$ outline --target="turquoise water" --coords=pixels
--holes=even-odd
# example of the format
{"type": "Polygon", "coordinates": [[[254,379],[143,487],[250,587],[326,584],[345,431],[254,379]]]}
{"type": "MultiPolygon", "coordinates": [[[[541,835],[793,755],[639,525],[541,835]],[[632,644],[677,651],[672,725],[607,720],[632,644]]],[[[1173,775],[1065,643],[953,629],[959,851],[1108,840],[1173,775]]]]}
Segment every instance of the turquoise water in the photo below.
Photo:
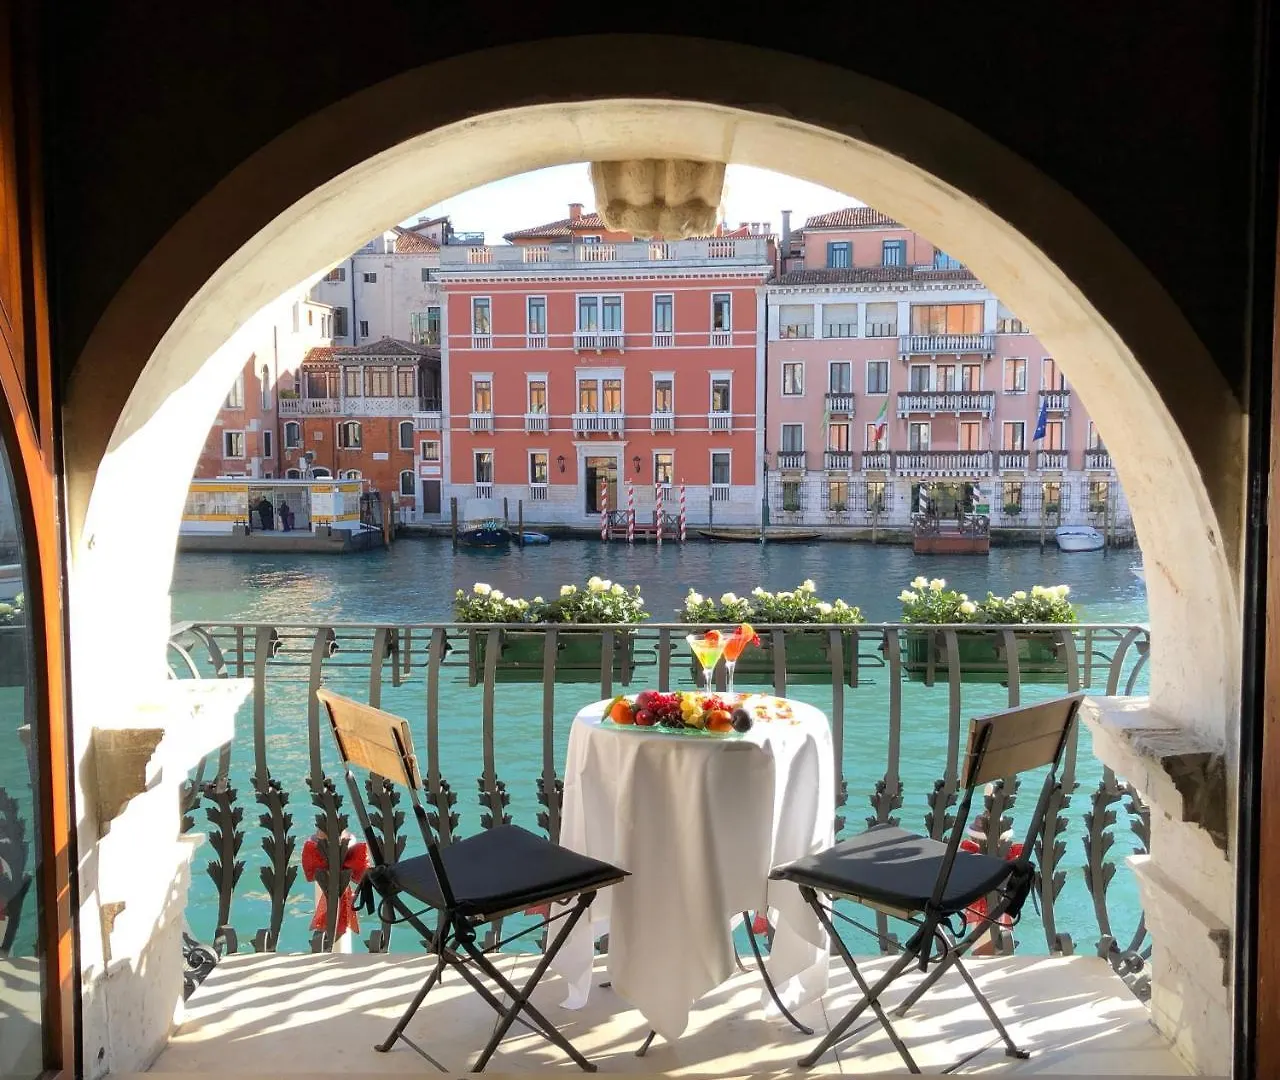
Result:
{"type": "MultiPolygon", "coordinates": [[[[392,550],[340,557],[268,555],[183,555],[176,564],[172,588],[174,620],[402,624],[449,620],[454,590],[482,580],[513,595],[555,595],[561,584],[597,574],[628,584],[639,583],[653,617],[669,620],[689,587],[710,594],[791,587],[812,577],[821,597],[858,604],[869,621],[895,621],[899,615],[898,593],[916,574],[943,578],[974,597],[1042,584],[1068,583],[1083,622],[1145,623],[1145,588],[1131,571],[1141,561],[1137,551],[1064,555],[1052,548],[995,549],[989,557],[915,557],[908,548],[857,544],[758,545],[604,546],[594,541],[564,541],[504,554],[452,550],[446,540],[401,540],[392,550]]],[[[267,707],[267,753],[272,774],[291,793],[297,856],[314,820],[304,780],[308,766],[305,666],[270,671],[267,707]]],[[[846,829],[857,828],[872,810],[868,799],[886,770],[889,680],[873,669],[845,697],[846,829]]],[[[536,776],[540,770],[541,689],[505,684],[496,690],[496,768],[510,795],[509,812],[517,823],[536,829],[536,776]]],[[[943,770],[947,740],[947,690],[908,683],[903,686],[902,808],[896,812],[906,827],[922,829],[927,795],[943,770]]],[[[457,793],[462,836],[481,829],[477,782],[482,770],[480,690],[466,687],[465,670],[453,669],[441,683],[441,771],[457,793]]],[[[1102,774],[1082,733],[1077,774],[1079,787],[1067,811],[1066,851],[1059,866],[1068,877],[1055,907],[1059,932],[1070,933],[1079,951],[1091,952],[1099,933],[1084,879],[1083,815],[1102,774]]],[[[230,769],[244,812],[243,874],[229,919],[243,942],[268,923],[270,901],[258,873],[265,861],[249,775],[252,766],[251,713],[241,715],[230,769]]],[[[207,846],[198,851],[187,918],[197,938],[213,939],[217,893],[204,868],[211,857],[207,846]]],[[[412,679],[397,689],[384,682],[383,706],[409,718],[422,753],[425,700],[423,670],[416,666],[412,679]]],[[[306,951],[314,896],[300,874],[289,898],[280,949],[306,951]]],[[[1115,932],[1125,945],[1140,916],[1132,875],[1120,867],[1108,899],[1115,932]]],[[[596,695],[590,686],[557,686],[556,761],[563,763],[569,718],[596,695]]],[[[961,703],[966,717],[1008,706],[1004,687],[965,684],[961,703]]],[[[367,671],[334,667],[326,670],[326,683],[358,695],[367,692],[367,671]]],[[[1047,951],[1040,920],[1029,910],[1016,936],[1020,952],[1047,951]]],[[[1120,807],[1110,860],[1119,861],[1135,847],[1120,807]]],[[[830,712],[831,688],[796,686],[789,692],[830,712]]],[[[1023,827],[1033,799],[1029,781],[1013,812],[1015,835],[1023,827]]],[[[282,657],[304,662],[310,643],[289,642],[282,657]]],[[[1059,688],[1026,686],[1023,702],[1061,692],[1059,688]]],[[[418,946],[400,933],[392,947],[410,949],[418,946]]],[[[197,813],[196,831],[207,830],[203,809],[197,813]]],[[[327,741],[321,747],[327,766],[334,763],[327,741]]],[[[1145,693],[1145,676],[1134,689],[1145,693]]]]}

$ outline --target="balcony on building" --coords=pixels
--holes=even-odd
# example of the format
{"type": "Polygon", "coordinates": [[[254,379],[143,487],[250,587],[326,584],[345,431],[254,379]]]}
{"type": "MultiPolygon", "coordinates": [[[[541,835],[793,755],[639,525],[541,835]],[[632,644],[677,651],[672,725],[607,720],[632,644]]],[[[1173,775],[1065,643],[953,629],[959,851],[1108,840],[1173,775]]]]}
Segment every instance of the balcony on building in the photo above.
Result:
{"type": "Polygon", "coordinates": [[[976,413],[989,418],[995,411],[995,391],[913,391],[909,390],[898,392],[898,418],[904,418],[912,414],[925,413],[932,415],[943,413],[976,413]]]}
{"type": "Polygon", "coordinates": [[[1030,452],[1023,450],[1001,450],[998,459],[1000,471],[1026,471],[1029,467],[1030,452]]]}
{"type": "Polygon", "coordinates": [[[599,412],[576,412],[572,418],[573,430],[575,434],[595,434],[599,433],[620,434],[625,430],[625,418],[623,413],[599,412]]]}
{"type": "Polygon", "coordinates": [[[880,450],[864,452],[862,456],[862,467],[864,472],[889,472],[892,465],[892,456],[890,451],[880,450]]]}
{"type": "Polygon", "coordinates": [[[777,469],[784,471],[804,471],[807,467],[807,452],[803,450],[787,450],[777,452],[777,469]]]}
{"type": "Polygon", "coordinates": [[[733,428],[733,413],[726,411],[711,411],[707,415],[708,430],[714,432],[730,432],[733,428]]]}
{"type": "Polygon", "coordinates": [[[529,433],[545,433],[549,431],[549,418],[546,412],[528,412],[524,414],[525,427],[525,431],[529,433]]]}
{"type": "Polygon", "coordinates": [[[1049,412],[1060,412],[1065,414],[1070,412],[1071,404],[1071,391],[1067,388],[1055,390],[1040,390],[1039,395],[1041,404],[1046,407],[1049,412]]]}
{"type": "Polygon", "coordinates": [[[824,455],[824,467],[827,471],[850,472],[854,470],[854,453],[850,451],[825,450],[824,455]]]}
{"type": "Polygon", "coordinates": [[[548,501],[549,484],[545,483],[531,483],[529,486],[529,497],[531,502],[543,502],[548,501]]]}
{"type": "Polygon", "coordinates": [[[975,451],[953,450],[939,451],[929,450],[925,451],[901,451],[894,454],[894,468],[900,475],[945,478],[958,478],[985,476],[990,475],[992,470],[992,453],[988,451],[975,451]]]}
{"type": "Polygon", "coordinates": [[[1036,452],[1037,468],[1042,471],[1065,471],[1068,467],[1069,456],[1067,450],[1040,450],[1036,452]]]}
{"type": "Polygon", "coordinates": [[[487,500],[493,498],[493,482],[487,482],[477,481],[474,485],[474,497],[479,500],[487,500]]]}
{"type": "Polygon", "coordinates": [[[675,432],[675,414],[670,412],[652,412],[650,418],[651,423],[650,426],[653,433],[675,432]]]}
{"type": "Polygon", "coordinates": [[[855,413],[855,394],[851,392],[826,392],[825,397],[825,404],[827,412],[836,415],[843,415],[852,417],[855,413]]]}
{"type": "Polygon", "coordinates": [[[990,357],[994,353],[996,337],[994,333],[945,333],[941,334],[912,334],[899,336],[899,352],[902,357],[923,355],[932,356],[960,356],[978,354],[990,357]]]}
{"type": "Polygon", "coordinates": [[[494,429],[494,417],[492,412],[471,412],[469,415],[469,430],[476,433],[485,432],[492,432],[494,429]]]}
{"type": "Polygon", "coordinates": [[[442,402],[439,398],[427,397],[421,397],[418,402],[414,415],[415,429],[419,431],[443,431],[443,415],[442,402]]]}
{"type": "Polygon", "coordinates": [[[591,352],[600,353],[608,351],[614,351],[621,352],[625,350],[625,336],[621,330],[590,330],[588,331],[575,331],[574,336],[574,348],[576,352],[591,352]]]}
{"type": "Polygon", "coordinates": [[[1087,449],[1084,456],[1086,470],[1095,471],[1111,471],[1113,467],[1111,457],[1108,450],[1101,448],[1087,449]]]}

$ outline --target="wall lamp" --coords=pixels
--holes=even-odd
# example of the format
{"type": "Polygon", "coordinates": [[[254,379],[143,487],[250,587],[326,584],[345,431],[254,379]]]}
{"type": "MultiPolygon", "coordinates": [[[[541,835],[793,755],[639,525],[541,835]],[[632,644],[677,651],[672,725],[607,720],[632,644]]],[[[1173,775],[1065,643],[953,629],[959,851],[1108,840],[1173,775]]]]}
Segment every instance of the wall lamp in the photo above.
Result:
{"type": "Polygon", "coordinates": [[[641,459],[639,455],[635,455],[632,460],[634,472],[639,475],[641,467],[641,459]]]}
{"type": "Polygon", "coordinates": [[[558,469],[562,475],[565,471],[565,459],[564,455],[558,455],[557,460],[558,469]]]}

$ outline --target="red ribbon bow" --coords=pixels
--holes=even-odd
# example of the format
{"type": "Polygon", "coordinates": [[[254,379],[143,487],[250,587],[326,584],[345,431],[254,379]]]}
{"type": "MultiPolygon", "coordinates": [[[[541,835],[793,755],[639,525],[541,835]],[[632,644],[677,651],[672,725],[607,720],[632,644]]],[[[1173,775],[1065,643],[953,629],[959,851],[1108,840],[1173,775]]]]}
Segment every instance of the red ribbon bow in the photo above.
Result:
{"type": "MultiPolygon", "coordinates": [[[[353,899],[352,885],[358,884],[369,868],[368,848],[364,842],[356,842],[348,845],[342,868],[351,872],[351,882],[339,894],[335,939],[340,937],[349,930],[359,932],[359,922],[353,899]]],[[[301,860],[304,876],[307,881],[314,881],[318,872],[329,868],[320,846],[321,837],[317,834],[305,841],[302,849],[301,860]]],[[[313,931],[326,929],[327,917],[327,897],[322,891],[310,927],[313,931]]]]}

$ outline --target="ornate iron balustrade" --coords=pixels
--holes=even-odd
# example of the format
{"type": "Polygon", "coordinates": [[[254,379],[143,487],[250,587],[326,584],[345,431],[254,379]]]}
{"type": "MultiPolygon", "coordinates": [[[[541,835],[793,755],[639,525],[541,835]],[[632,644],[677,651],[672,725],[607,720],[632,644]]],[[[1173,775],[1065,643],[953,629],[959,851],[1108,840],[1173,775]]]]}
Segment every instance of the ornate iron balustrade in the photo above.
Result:
{"type": "MultiPolygon", "coordinates": [[[[339,897],[352,879],[346,864],[349,820],[314,690],[325,684],[403,715],[418,729],[430,824],[442,844],[464,834],[463,757],[477,770],[469,831],[512,821],[513,804],[554,840],[560,836],[563,749],[570,718],[584,700],[610,697],[621,683],[668,689],[693,683],[692,660],[683,651],[684,623],[589,627],[565,626],[182,623],[173,628],[169,668],[174,677],[251,677],[255,688],[236,741],[200,764],[183,788],[183,831],[192,831],[201,812],[207,822],[210,855],[204,867],[216,891],[215,942],[223,952],[238,950],[242,933],[257,951],[277,949],[287,913],[296,918],[299,843],[309,835],[321,854],[314,881],[327,898],[327,922],[310,937],[313,952],[333,948],[339,897]],[[480,715],[473,731],[459,724],[458,707],[441,702],[450,680],[467,685],[480,715]],[[499,759],[537,764],[525,791],[499,776],[499,759]],[[296,730],[286,739],[268,729],[270,708],[295,710],[296,730]],[[299,783],[293,787],[280,764],[281,753],[303,754],[299,783]],[[541,695],[500,687],[514,673],[516,680],[540,685],[541,695]],[[510,691],[520,715],[507,715],[498,698],[510,691]],[[315,827],[303,824],[306,791],[315,827]],[[261,807],[255,823],[246,816],[252,802],[261,807]],[[243,877],[250,864],[257,871],[254,885],[243,877]]],[[[866,776],[867,824],[900,822],[910,783],[926,833],[940,838],[952,824],[964,752],[965,687],[987,679],[995,708],[1018,705],[1038,682],[1051,694],[1087,688],[1109,695],[1132,693],[1148,661],[1149,631],[1137,625],[947,626],[847,625],[757,625],[765,646],[761,679],[780,695],[796,682],[830,715],[837,774],[837,830],[863,827],[848,804],[850,776],[868,765],[867,748],[884,738],[884,772],[866,776]],[[909,744],[926,736],[933,740],[926,769],[909,744]],[[908,717],[908,698],[929,702],[928,719],[908,717]]],[[[1071,953],[1077,946],[1055,907],[1072,869],[1081,870],[1099,928],[1095,947],[1141,996],[1148,939],[1143,920],[1123,946],[1108,910],[1108,892],[1118,867],[1110,855],[1123,812],[1140,851],[1148,846],[1149,816],[1133,788],[1103,767],[1085,813],[1073,823],[1067,812],[1078,787],[1079,732],[1069,747],[1060,788],[1048,810],[1049,834],[1038,856],[1040,928],[1050,953],[1071,953]],[[1069,840],[1080,844],[1084,865],[1067,860],[1069,840]]],[[[388,783],[371,777],[366,786],[374,821],[387,849],[402,853],[413,841],[399,793],[388,783]]],[[[986,829],[988,852],[1007,855],[1020,793],[1013,777],[990,787],[978,811],[1000,827],[986,829]]],[[[392,926],[370,918],[366,946],[373,951],[388,949],[392,926]]],[[[1000,932],[997,946],[1012,952],[1011,935],[1000,932]]],[[[880,920],[881,947],[887,947],[888,927],[880,920]]],[[[1029,908],[1022,926],[1035,925],[1029,908]]]]}

